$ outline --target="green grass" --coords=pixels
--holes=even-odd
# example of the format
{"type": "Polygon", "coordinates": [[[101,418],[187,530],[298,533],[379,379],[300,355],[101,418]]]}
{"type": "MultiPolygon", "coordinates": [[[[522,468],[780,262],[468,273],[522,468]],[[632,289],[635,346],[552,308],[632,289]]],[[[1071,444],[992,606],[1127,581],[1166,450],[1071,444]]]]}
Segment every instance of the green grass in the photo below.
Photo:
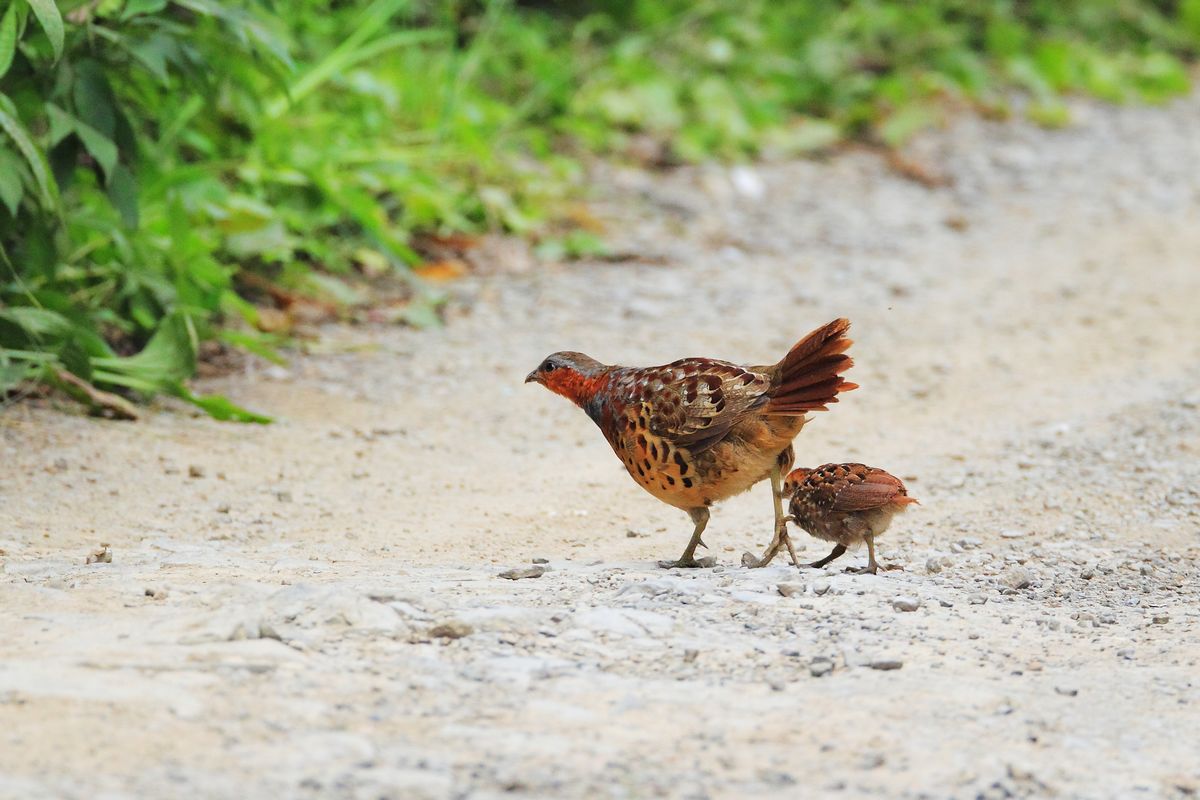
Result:
{"type": "Polygon", "coordinates": [[[811,2],[640,0],[526,3],[439,0],[280,4],[205,0],[0,0],[0,397],[28,380],[53,383],[63,369],[96,386],[140,397],[171,393],[226,419],[262,419],[218,398],[197,398],[186,387],[201,342],[214,339],[270,357],[281,336],[263,317],[281,298],[310,297],[343,311],[370,299],[357,286],[383,272],[410,288],[410,323],[436,322],[437,299],[409,271],[423,260],[420,236],[501,230],[532,239],[545,259],[602,253],[603,241],[564,222],[589,154],[643,159],[648,141],[662,163],[801,155],[850,138],[896,145],[962,107],[1003,116],[1015,92],[1028,96],[1028,116],[1044,125],[1070,124],[1064,97],[1080,93],[1115,102],[1160,102],[1189,88],[1189,65],[1200,49],[1200,0],[968,0],[811,2]]]}

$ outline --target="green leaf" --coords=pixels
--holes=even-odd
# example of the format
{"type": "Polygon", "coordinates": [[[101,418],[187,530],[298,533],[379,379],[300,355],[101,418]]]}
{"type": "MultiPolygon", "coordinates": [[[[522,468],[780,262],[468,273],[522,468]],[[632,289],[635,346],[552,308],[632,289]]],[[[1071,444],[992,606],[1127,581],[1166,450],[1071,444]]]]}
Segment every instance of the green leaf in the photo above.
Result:
{"type": "Polygon", "coordinates": [[[129,168],[121,164],[117,164],[108,183],[107,191],[110,201],[121,216],[122,221],[127,228],[136,229],[139,224],[138,187],[136,179],[129,168]]]}
{"type": "MultiPolygon", "coordinates": [[[[289,105],[297,103],[335,75],[344,74],[359,64],[378,58],[391,49],[447,40],[451,32],[444,30],[405,30],[389,34],[364,45],[363,41],[375,30],[374,23],[368,22],[354,32],[335,49],[296,80],[288,90],[286,97],[277,98],[266,106],[267,117],[277,117],[285,111],[289,105]]],[[[399,5],[393,0],[377,0],[375,6],[386,5],[390,6],[399,5]]],[[[386,22],[386,16],[380,18],[386,22]]]]}
{"type": "Polygon", "coordinates": [[[831,147],[842,139],[842,132],[838,125],[830,121],[816,118],[806,118],[786,128],[778,128],[767,131],[764,137],[764,149],[774,149],[785,155],[790,156],[807,153],[831,147]]]}
{"type": "Polygon", "coordinates": [[[111,138],[115,135],[116,125],[116,101],[114,93],[103,68],[96,60],[85,59],[74,63],[75,81],[72,88],[75,116],[95,129],[105,136],[111,138]]]}
{"type": "Polygon", "coordinates": [[[1053,129],[1066,127],[1071,121],[1070,111],[1067,106],[1057,100],[1040,103],[1033,103],[1027,108],[1026,113],[1031,120],[1044,127],[1053,129]]]}
{"type": "Polygon", "coordinates": [[[90,155],[94,158],[104,172],[106,184],[110,183],[115,169],[117,165],[118,155],[117,147],[113,141],[99,131],[81,120],[76,120],[75,129],[77,134],[90,155]]]}
{"type": "Polygon", "coordinates": [[[92,365],[86,348],[79,338],[72,335],[58,351],[59,360],[65,368],[82,379],[90,381],[92,377],[92,365]]]}
{"type": "Polygon", "coordinates": [[[70,333],[73,325],[69,319],[56,312],[45,309],[26,306],[16,306],[14,307],[0,307],[0,319],[9,322],[22,330],[30,340],[37,342],[45,338],[60,338],[70,333]]]}
{"type": "Polygon", "coordinates": [[[64,30],[63,21],[54,0],[27,0],[51,44],[56,61],[62,57],[64,44],[64,30]]]}
{"type": "Polygon", "coordinates": [[[20,172],[21,163],[18,157],[8,149],[0,149],[0,200],[9,211],[11,216],[16,217],[20,202],[24,193],[24,187],[20,172]]]}
{"type": "Polygon", "coordinates": [[[275,345],[280,337],[255,332],[237,331],[225,329],[218,332],[218,338],[222,341],[244,349],[249,352],[275,364],[285,365],[287,361],[275,345]]]}
{"type": "Polygon", "coordinates": [[[30,135],[20,120],[15,106],[6,95],[0,94],[0,129],[10,137],[28,164],[40,192],[43,207],[48,210],[56,207],[58,198],[57,187],[51,175],[45,158],[35,145],[30,135]]]}
{"type": "Polygon", "coordinates": [[[125,358],[93,358],[94,376],[97,382],[123,386],[147,393],[172,390],[175,384],[189,377],[194,373],[196,365],[197,337],[192,320],[185,315],[177,313],[164,318],[158,329],[139,353],[125,358]]]}
{"type": "Polygon", "coordinates": [[[76,120],[72,115],[53,103],[46,103],[45,108],[50,125],[46,143],[48,147],[52,148],[56,146],[64,139],[74,133],[76,120]]]}
{"type": "Polygon", "coordinates": [[[1200,40],[1200,0],[1182,0],[1179,5],[1178,15],[1182,27],[1186,30],[1189,35],[1195,39],[1200,40]]]}
{"type": "Polygon", "coordinates": [[[159,13],[167,6],[167,0],[127,0],[124,5],[120,18],[122,22],[126,21],[136,16],[159,13]]]}
{"type": "Polygon", "coordinates": [[[930,126],[936,119],[929,109],[919,105],[907,105],[888,117],[879,127],[879,135],[889,147],[896,147],[904,143],[916,133],[930,126]]]}
{"type": "Polygon", "coordinates": [[[167,68],[168,59],[177,45],[170,37],[160,34],[130,47],[129,52],[151,72],[164,86],[169,84],[170,78],[167,68]]]}
{"type": "Polygon", "coordinates": [[[268,424],[274,421],[272,417],[248,410],[234,403],[224,396],[218,395],[197,396],[181,384],[173,388],[173,394],[203,410],[215,419],[223,421],[234,421],[246,423],[268,424]]]}
{"type": "Polygon", "coordinates": [[[28,362],[19,360],[10,360],[5,350],[0,348],[0,398],[15,388],[23,381],[30,378],[36,366],[28,362]]]}
{"type": "Polygon", "coordinates": [[[9,5],[3,17],[0,21],[0,79],[6,74],[12,63],[15,54],[17,22],[16,15],[16,3],[9,5]]]}

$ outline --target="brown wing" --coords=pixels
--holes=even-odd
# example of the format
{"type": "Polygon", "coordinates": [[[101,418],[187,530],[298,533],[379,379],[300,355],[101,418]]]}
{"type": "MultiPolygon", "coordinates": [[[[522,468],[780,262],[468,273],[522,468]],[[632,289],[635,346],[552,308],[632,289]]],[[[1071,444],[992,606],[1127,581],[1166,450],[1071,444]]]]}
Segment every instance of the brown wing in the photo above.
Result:
{"type": "Polygon", "coordinates": [[[832,511],[861,511],[879,508],[887,504],[903,493],[902,489],[894,485],[879,483],[848,483],[837,493],[832,505],[832,511]]]}
{"type": "Polygon", "coordinates": [[[734,424],[767,403],[771,379],[767,374],[726,362],[700,358],[679,360],[663,367],[635,371],[637,394],[649,415],[648,427],[652,433],[696,453],[707,449],[723,439],[734,424]]]}
{"type": "Polygon", "coordinates": [[[833,511],[860,511],[879,508],[906,494],[906,489],[899,479],[880,469],[868,467],[860,464],[843,465],[847,473],[845,485],[838,491],[833,503],[833,511]]]}
{"type": "Polygon", "coordinates": [[[835,512],[854,512],[879,508],[906,495],[906,490],[901,481],[883,470],[856,463],[826,464],[811,471],[801,483],[799,489],[804,491],[810,502],[823,510],[835,512]]]}

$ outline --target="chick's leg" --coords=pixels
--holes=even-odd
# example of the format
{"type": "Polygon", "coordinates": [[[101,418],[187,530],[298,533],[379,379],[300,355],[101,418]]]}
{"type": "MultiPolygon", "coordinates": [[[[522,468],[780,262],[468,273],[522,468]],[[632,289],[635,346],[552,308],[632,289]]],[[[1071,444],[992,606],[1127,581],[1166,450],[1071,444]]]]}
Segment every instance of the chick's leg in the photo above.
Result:
{"type": "Polygon", "coordinates": [[[832,561],[838,558],[845,553],[847,548],[838,543],[826,557],[814,562],[809,563],[807,566],[813,568],[822,568],[832,561]]]}
{"type": "Polygon", "coordinates": [[[867,534],[863,536],[867,545],[869,558],[867,566],[856,570],[851,570],[856,574],[877,574],[879,567],[876,560],[875,553],[874,538],[873,534],[867,534]]]}
{"type": "Polygon", "coordinates": [[[698,560],[694,556],[697,546],[704,545],[701,538],[710,517],[710,513],[706,507],[690,509],[689,513],[695,525],[692,537],[680,558],[676,561],[659,561],[658,566],[665,568],[698,568],[715,566],[715,558],[709,556],[698,560]]]}

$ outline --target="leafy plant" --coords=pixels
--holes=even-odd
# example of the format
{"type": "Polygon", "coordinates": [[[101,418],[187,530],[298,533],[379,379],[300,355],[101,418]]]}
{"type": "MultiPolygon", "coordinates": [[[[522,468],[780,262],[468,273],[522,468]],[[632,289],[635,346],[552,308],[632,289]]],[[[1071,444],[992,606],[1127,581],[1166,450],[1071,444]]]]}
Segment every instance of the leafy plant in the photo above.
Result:
{"type": "Polygon", "coordinates": [[[259,420],[222,399],[195,397],[186,387],[201,342],[213,339],[272,358],[289,309],[307,301],[343,314],[371,299],[361,287],[386,275],[409,293],[408,323],[435,323],[438,300],[409,269],[425,260],[422,240],[496,229],[531,238],[546,259],[598,257],[607,252],[597,230],[571,225],[567,201],[580,194],[581,160],[596,152],[658,163],[807,153],[855,137],[895,146],[964,104],[1002,115],[1015,91],[1028,96],[1027,115],[1045,125],[1069,124],[1065,95],[1082,92],[1112,101],[1161,101],[1188,89],[1188,65],[1200,49],[1200,1],[1103,0],[809,0],[800,4],[757,0],[612,0],[548,3],[495,0],[374,0],[333,4],[258,0],[0,0],[0,397],[22,381],[41,380],[93,399],[88,390],[180,397],[221,418],[259,420]]]}

